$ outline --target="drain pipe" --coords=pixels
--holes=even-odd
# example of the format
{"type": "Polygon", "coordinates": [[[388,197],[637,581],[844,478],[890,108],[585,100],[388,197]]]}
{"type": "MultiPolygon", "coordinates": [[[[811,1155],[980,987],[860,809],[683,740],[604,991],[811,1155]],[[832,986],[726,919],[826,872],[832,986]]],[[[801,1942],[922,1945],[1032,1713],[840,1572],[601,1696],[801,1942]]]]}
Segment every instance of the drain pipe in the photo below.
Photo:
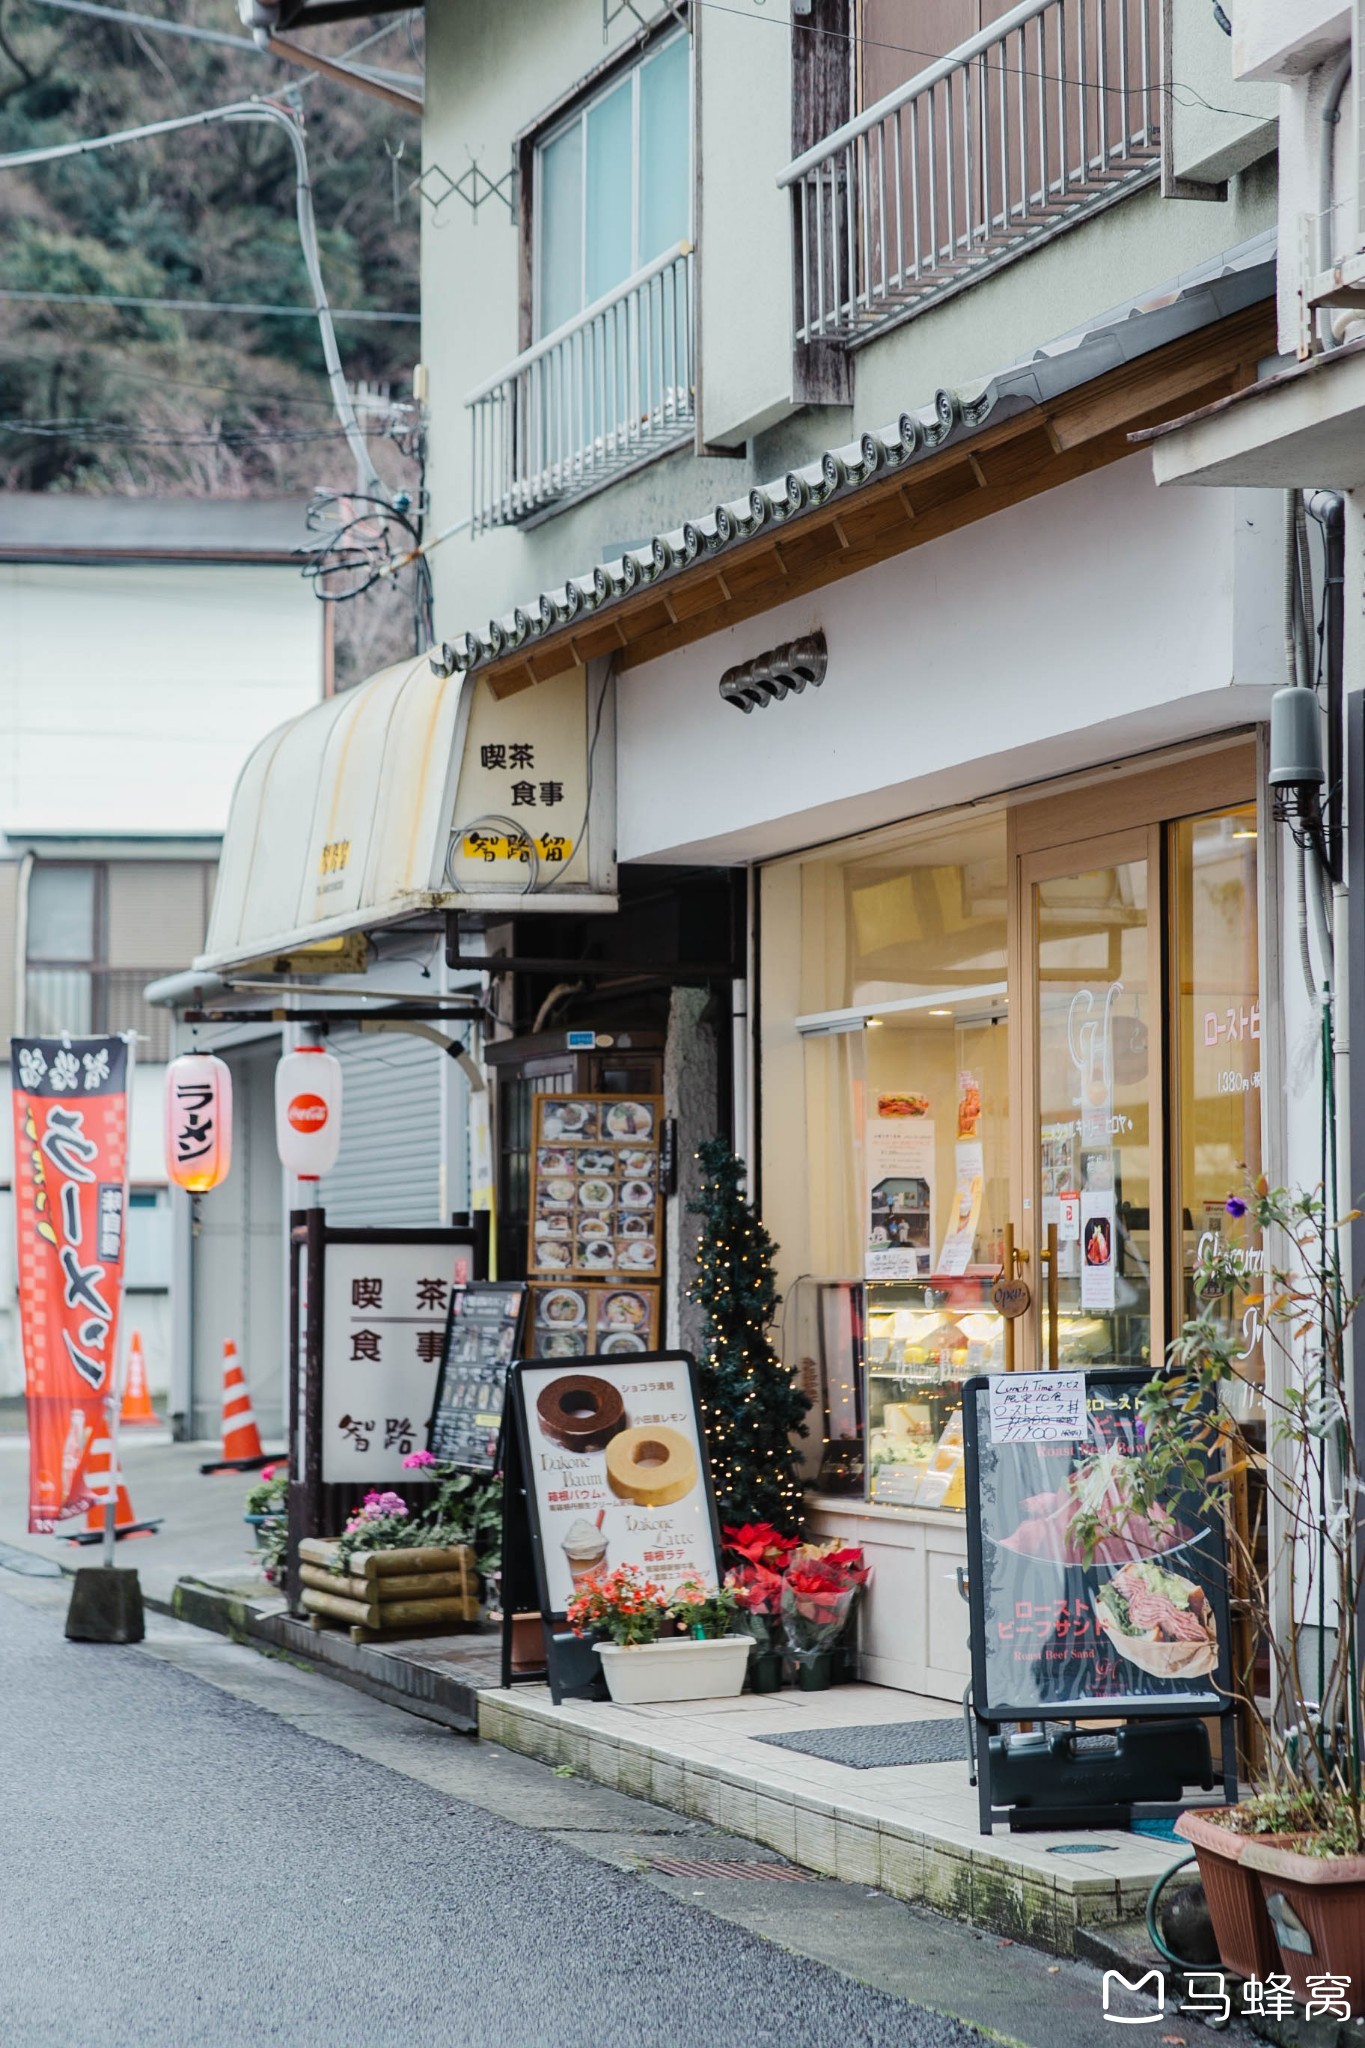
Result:
{"type": "MultiPolygon", "coordinates": [[[[1304,687],[1306,679],[1301,666],[1299,581],[1298,519],[1303,505],[1298,490],[1287,490],[1284,495],[1284,571],[1282,601],[1283,646],[1287,681],[1291,688],[1304,687]]],[[[1305,987],[1312,1010],[1316,1013],[1319,994],[1311,957],[1308,933],[1308,883],[1306,850],[1295,840],[1296,917],[1299,959],[1305,987]]]]}
{"type": "MultiPolygon", "coordinates": [[[[1338,1113],[1336,1170],[1339,1203],[1353,1207],[1357,1191],[1351,1182],[1351,1076],[1350,1072],[1351,962],[1349,900],[1344,857],[1346,805],[1344,711],[1344,611],[1346,538],[1345,501],[1340,493],[1318,490],[1308,496],[1307,511],[1321,529],[1324,552],[1324,614],[1322,658],[1328,728],[1325,836],[1332,896],[1333,972],[1334,1079],[1338,1113]]],[[[1347,1232],[1343,1248],[1343,1278],[1349,1298],[1354,1289],[1352,1234],[1347,1232]]]]}
{"type": "MultiPolygon", "coordinates": [[[[1352,70],[1352,53],[1348,45],[1329,76],[1321,116],[1318,149],[1318,265],[1320,273],[1331,268],[1334,260],[1334,152],[1336,128],[1339,124],[1341,101],[1352,70]]],[[[1319,339],[1324,350],[1334,350],[1345,337],[1334,333],[1331,309],[1321,308],[1318,315],[1319,339]]]]}

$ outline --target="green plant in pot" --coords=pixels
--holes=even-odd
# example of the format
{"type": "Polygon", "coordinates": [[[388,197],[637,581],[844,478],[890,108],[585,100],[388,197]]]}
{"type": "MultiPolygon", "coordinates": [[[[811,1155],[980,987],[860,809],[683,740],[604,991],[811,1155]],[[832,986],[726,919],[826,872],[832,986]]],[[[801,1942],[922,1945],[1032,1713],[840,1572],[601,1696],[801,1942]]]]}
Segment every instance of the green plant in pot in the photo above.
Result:
{"type": "Polygon", "coordinates": [[[612,1700],[622,1705],[726,1697],[740,1693],[750,1648],[747,1635],[732,1631],[737,1602],[728,1587],[711,1588],[696,1581],[686,1581],[669,1596],[637,1567],[627,1563],[606,1574],[593,1575],[582,1582],[565,1613],[574,1632],[594,1638],[612,1700]]]}
{"type": "MultiPolygon", "coordinates": [[[[1253,1794],[1235,1807],[1184,1814],[1177,1827],[1196,1849],[1224,1964],[1248,1978],[1287,1972],[1300,1998],[1310,1996],[1310,1978],[1349,1977],[1355,2014],[1365,2011],[1365,1843],[1359,1605],[1361,1471],[1349,1392],[1349,1331],[1360,1296],[1346,1295],[1339,1239],[1356,1214],[1336,1220],[1319,1194],[1272,1189],[1263,1177],[1225,1204],[1231,1224],[1227,1235],[1206,1234],[1196,1280],[1204,1307],[1183,1328],[1141,1399],[1144,1441],[1132,1462],[1129,1513],[1161,1512],[1161,1503],[1189,1488],[1220,1523],[1253,1629],[1270,1656],[1270,1701],[1256,1697],[1248,1672],[1238,1675],[1238,1696],[1259,1727],[1264,1764],[1253,1794]],[[1266,1368],[1264,1453],[1244,1418],[1251,1408],[1242,1322],[1228,1309],[1241,1296],[1258,1313],[1266,1368]],[[1262,1563],[1234,1507],[1240,1477],[1258,1462],[1264,1469],[1269,1515],[1268,1559],[1262,1563]]],[[[1092,1526],[1077,1532],[1089,1544],[1104,1532],[1092,1526]]]]}
{"type": "Polygon", "coordinates": [[[242,1518],[254,1529],[256,1549],[260,1552],[265,1579],[273,1585],[282,1586],[287,1545],[287,1496],[289,1473],[287,1464],[282,1461],[277,1465],[264,1467],[246,1494],[242,1518]]]}
{"type": "Polygon", "coordinates": [[[870,1576],[859,1551],[793,1557],[786,1570],[782,1594],[782,1616],[788,1655],[796,1664],[799,1690],[826,1690],[832,1683],[835,1648],[852,1614],[860,1590],[870,1576]]]}

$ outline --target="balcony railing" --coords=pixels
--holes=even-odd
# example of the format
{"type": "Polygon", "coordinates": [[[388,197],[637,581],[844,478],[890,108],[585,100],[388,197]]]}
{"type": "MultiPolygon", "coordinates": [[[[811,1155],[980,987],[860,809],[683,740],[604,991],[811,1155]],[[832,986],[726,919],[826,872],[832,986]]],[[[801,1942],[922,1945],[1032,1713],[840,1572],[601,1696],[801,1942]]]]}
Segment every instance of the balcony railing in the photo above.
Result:
{"type": "Polygon", "coordinates": [[[692,244],[683,241],[521,355],[504,371],[466,397],[472,415],[473,531],[519,522],[601,484],[657,454],[691,439],[695,424],[692,305],[692,244]]]}
{"type": "Polygon", "coordinates": [[[778,181],[792,193],[796,341],[853,342],[892,320],[909,316],[1157,176],[1159,168],[1159,0],[1023,0],[1021,4],[795,160],[778,181]]]}

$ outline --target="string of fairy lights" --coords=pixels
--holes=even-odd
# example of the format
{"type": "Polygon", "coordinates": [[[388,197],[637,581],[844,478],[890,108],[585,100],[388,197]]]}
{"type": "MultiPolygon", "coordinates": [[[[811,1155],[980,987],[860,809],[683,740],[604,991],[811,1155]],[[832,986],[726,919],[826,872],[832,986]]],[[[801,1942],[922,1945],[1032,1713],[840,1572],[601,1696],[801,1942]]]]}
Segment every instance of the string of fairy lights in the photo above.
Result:
{"type": "Polygon", "coordinates": [[[697,1154],[704,1176],[700,1197],[691,1207],[704,1218],[697,1251],[697,1275],[688,1293],[706,1312],[706,1331],[699,1380],[717,1498],[724,1520],[770,1521],[786,1531],[800,1528],[804,1501],[794,1437],[804,1435],[808,1401],[768,1337],[778,1303],[772,1262],[776,1246],[742,1191],[743,1166],[721,1139],[704,1143],[697,1154]]]}

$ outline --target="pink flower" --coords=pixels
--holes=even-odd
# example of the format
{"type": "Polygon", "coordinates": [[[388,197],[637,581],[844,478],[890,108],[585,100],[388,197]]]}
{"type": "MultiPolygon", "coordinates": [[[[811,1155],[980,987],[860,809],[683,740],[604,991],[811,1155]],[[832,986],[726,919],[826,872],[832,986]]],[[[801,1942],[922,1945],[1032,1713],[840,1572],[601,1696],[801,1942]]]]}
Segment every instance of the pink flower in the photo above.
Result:
{"type": "Polygon", "coordinates": [[[273,1480],[276,1475],[276,1467],[272,1465],[268,1465],[262,1469],[259,1476],[262,1482],[268,1482],[273,1480]]]}
{"type": "Polygon", "coordinates": [[[403,1458],[402,1463],[405,1469],[421,1469],[434,1467],[437,1463],[436,1458],[428,1451],[424,1449],[419,1449],[403,1458]]]}

